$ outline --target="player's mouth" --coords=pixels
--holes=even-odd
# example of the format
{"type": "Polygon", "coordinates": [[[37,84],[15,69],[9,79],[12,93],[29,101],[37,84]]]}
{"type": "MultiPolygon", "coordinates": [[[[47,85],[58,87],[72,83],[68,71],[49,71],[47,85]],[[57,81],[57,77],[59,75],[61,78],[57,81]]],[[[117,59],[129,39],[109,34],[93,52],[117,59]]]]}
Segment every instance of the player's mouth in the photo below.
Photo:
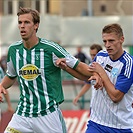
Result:
{"type": "Polygon", "coordinates": [[[107,52],[110,53],[114,50],[111,49],[107,49],[107,52]]]}
{"type": "Polygon", "coordinates": [[[26,34],[26,31],[22,31],[20,32],[22,36],[26,34]]]}

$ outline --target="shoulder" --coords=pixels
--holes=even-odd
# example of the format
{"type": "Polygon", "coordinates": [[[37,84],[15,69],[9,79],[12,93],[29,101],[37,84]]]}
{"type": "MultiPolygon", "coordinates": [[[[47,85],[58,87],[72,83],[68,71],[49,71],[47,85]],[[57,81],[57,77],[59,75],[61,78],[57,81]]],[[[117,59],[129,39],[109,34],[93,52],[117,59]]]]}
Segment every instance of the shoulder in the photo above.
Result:
{"type": "Polygon", "coordinates": [[[129,53],[128,54],[125,50],[123,54],[119,60],[125,64],[127,64],[131,66],[133,65],[133,55],[132,57],[129,53]]]}
{"type": "Polygon", "coordinates": [[[124,52],[123,57],[125,60],[128,59],[133,61],[133,56],[128,53],[125,51],[124,52]]]}
{"type": "Polygon", "coordinates": [[[50,49],[48,50],[52,49],[50,50],[56,50],[60,51],[61,49],[61,51],[65,49],[57,43],[53,41],[41,38],[40,39],[40,46],[44,48],[45,46],[45,49],[50,49]]]}
{"type": "Polygon", "coordinates": [[[119,58],[120,62],[124,63],[123,64],[123,67],[124,75],[128,77],[130,76],[130,73],[133,77],[133,56],[132,56],[128,53],[124,51],[124,53],[120,59],[119,58]]]}
{"type": "Polygon", "coordinates": [[[97,55],[98,56],[105,56],[103,57],[109,56],[106,50],[102,50],[98,52],[97,55]]]}
{"type": "Polygon", "coordinates": [[[9,46],[9,50],[10,49],[14,47],[18,47],[21,46],[23,42],[22,41],[22,40],[18,41],[17,41],[13,43],[9,46]]]}
{"type": "Polygon", "coordinates": [[[44,44],[48,46],[51,46],[60,45],[56,43],[56,42],[42,38],[40,38],[40,43],[44,44]]]}
{"type": "Polygon", "coordinates": [[[133,66],[133,56],[132,56],[128,53],[124,51],[124,53],[120,59],[120,60],[126,67],[127,68],[131,68],[132,70],[133,66]]]}

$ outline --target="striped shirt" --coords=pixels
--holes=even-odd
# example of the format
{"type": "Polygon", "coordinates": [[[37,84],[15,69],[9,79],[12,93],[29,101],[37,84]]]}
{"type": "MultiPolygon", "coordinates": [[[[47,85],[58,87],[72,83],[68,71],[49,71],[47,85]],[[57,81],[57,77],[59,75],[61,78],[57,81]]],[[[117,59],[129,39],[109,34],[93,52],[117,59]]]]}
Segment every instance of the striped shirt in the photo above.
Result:
{"type": "Polygon", "coordinates": [[[91,120],[97,123],[102,125],[119,129],[133,129],[133,111],[132,107],[133,97],[133,58],[128,53],[124,51],[123,55],[117,60],[111,60],[107,52],[106,51],[102,51],[98,53],[95,59],[95,61],[99,63],[105,70],[112,83],[116,86],[114,87],[119,90],[125,94],[123,98],[119,103],[115,103],[111,100],[106,91],[104,87],[101,91],[100,89],[96,91],[95,90],[95,95],[92,102],[91,116],[91,120]]]}
{"type": "Polygon", "coordinates": [[[61,70],[60,68],[56,66],[55,61],[59,58],[66,58],[67,63],[71,68],[75,68],[78,64],[78,60],[74,57],[69,54],[64,48],[54,42],[39,38],[39,43],[29,50],[25,48],[22,41],[19,41],[13,44],[9,47],[7,62],[7,76],[12,77],[10,78],[18,77],[18,80],[20,88],[20,98],[16,112],[19,115],[29,117],[36,117],[41,115],[46,115],[51,112],[55,111],[55,108],[64,101],[64,98],[62,89],[61,70]]]}

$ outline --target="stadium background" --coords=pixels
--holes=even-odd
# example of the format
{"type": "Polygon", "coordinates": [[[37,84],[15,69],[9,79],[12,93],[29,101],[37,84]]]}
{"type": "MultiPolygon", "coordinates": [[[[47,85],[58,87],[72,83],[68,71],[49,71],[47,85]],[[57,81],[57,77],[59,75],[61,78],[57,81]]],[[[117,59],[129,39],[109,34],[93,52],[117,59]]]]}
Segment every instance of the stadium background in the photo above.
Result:
{"type": "MultiPolygon", "coordinates": [[[[19,7],[29,7],[37,9],[40,13],[41,19],[40,27],[38,32],[38,36],[54,41],[60,44],[72,54],[74,55],[76,52],[76,48],[79,44],[83,46],[83,52],[89,55],[89,46],[93,43],[98,43],[102,45],[101,33],[101,29],[102,29],[104,25],[111,23],[117,23],[121,24],[122,28],[123,28],[125,37],[124,48],[126,50],[133,55],[133,14],[132,16],[133,10],[133,0],[72,0],[0,0],[0,57],[6,54],[8,46],[13,42],[20,39],[20,38],[17,26],[17,18],[16,14],[19,7]]],[[[80,133],[84,130],[84,126],[89,118],[89,106],[91,95],[91,89],[80,99],[80,101],[77,107],[72,104],[72,100],[80,90],[84,82],[79,81],[63,71],[62,74],[62,79],[65,101],[61,106],[67,125],[70,133],[80,133]]],[[[14,109],[16,108],[19,97],[19,91],[18,87],[16,83],[9,91],[11,101],[14,109]]],[[[5,119],[8,118],[9,120],[11,114],[6,112],[6,104],[5,102],[0,105],[2,114],[1,127],[1,133],[8,121],[5,119]]]]}

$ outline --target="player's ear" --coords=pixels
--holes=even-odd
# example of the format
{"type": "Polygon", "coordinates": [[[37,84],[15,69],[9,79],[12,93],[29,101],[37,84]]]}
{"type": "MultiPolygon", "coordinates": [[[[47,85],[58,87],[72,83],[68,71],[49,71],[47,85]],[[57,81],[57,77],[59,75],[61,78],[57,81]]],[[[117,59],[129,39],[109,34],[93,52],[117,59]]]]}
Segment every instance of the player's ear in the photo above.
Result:
{"type": "Polygon", "coordinates": [[[120,39],[121,45],[124,41],[124,37],[123,35],[120,39]]]}
{"type": "Polygon", "coordinates": [[[34,25],[34,29],[37,31],[39,27],[39,23],[37,23],[34,25]]]}

